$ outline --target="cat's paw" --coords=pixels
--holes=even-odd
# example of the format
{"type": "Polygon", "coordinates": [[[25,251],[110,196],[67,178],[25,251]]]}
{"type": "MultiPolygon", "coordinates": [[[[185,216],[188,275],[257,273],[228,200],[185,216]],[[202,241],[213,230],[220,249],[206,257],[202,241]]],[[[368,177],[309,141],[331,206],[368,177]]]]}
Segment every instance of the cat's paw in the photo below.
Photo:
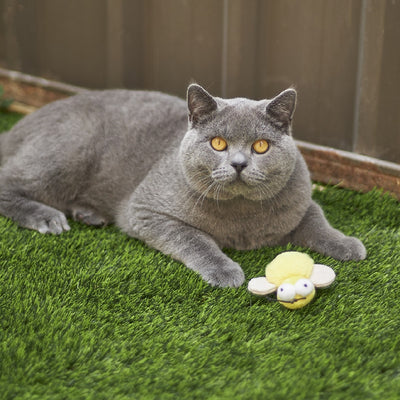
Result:
{"type": "Polygon", "coordinates": [[[107,223],[106,219],[99,215],[95,212],[91,210],[83,208],[77,208],[73,210],[72,211],[72,216],[75,221],[81,222],[87,225],[96,226],[103,226],[107,225],[107,223]]]}
{"type": "Polygon", "coordinates": [[[50,208],[46,207],[46,211],[30,216],[26,224],[24,224],[26,228],[32,229],[44,234],[50,233],[51,234],[60,234],[65,231],[69,231],[70,227],[64,214],[57,210],[50,208]]]}
{"type": "Polygon", "coordinates": [[[345,236],[342,240],[335,244],[333,254],[328,254],[335,258],[342,261],[346,261],[353,260],[358,261],[363,260],[367,257],[367,252],[365,247],[359,239],[352,237],[345,236]]]}
{"type": "Polygon", "coordinates": [[[222,264],[213,268],[208,268],[202,275],[203,279],[211,285],[221,287],[238,287],[242,285],[245,279],[244,273],[239,264],[233,261],[222,264]]]}

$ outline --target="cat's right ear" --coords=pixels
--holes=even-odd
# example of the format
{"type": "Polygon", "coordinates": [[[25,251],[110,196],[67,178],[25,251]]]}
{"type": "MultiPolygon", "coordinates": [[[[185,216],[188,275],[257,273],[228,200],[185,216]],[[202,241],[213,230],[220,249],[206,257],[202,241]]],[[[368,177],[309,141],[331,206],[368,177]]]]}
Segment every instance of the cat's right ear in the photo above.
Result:
{"type": "Polygon", "coordinates": [[[189,114],[189,119],[192,124],[196,124],[197,123],[217,109],[217,104],[214,98],[204,89],[199,85],[195,84],[191,84],[188,88],[187,93],[187,99],[189,114]]]}

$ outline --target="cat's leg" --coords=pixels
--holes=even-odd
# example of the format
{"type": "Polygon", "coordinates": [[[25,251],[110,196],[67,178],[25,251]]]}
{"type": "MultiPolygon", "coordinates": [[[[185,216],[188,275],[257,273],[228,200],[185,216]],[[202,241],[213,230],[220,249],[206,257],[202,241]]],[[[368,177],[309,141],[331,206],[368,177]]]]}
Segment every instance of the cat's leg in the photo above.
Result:
{"type": "Polygon", "coordinates": [[[15,190],[8,190],[3,187],[0,190],[0,214],[10,218],[16,222],[21,226],[30,229],[36,230],[42,233],[46,233],[59,234],[70,229],[64,213],[54,208],[33,200],[27,197],[19,191],[15,190]]]}
{"type": "Polygon", "coordinates": [[[94,211],[88,208],[84,207],[73,207],[71,212],[70,213],[75,221],[81,222],[87,225],[96,226],[104,226],[108,224],[108,223],[107,219],[94,211]]]}
{"type": "Polygon", "coordinates": [[[130,214],[129,221],[120,219],[116,222],[122,229],[132,236],[142,240],[151,246],[185,264],[187,267],[200,274],[205,281],[214,286],[227,287],[239,287],[244,281],[244,274],[240,266],[223,253],[214,240],[207,234],[178,220],[172,218],[165,215],[155,214],[149,211],[142,211],[134,215],[130,214]]]}
{"type": "Polygon", "coordinates": [[[326,219],[321,208],[314,202],[312,202],[303,219],[296,229],[289,235],[288,240],[292,243],[303,247],[307,247],[322,254],[329,256],[342,261],[349,260],[362,260],[366,258],[366,249],[359,239],[347,236],[332,227],[326,219]]]}

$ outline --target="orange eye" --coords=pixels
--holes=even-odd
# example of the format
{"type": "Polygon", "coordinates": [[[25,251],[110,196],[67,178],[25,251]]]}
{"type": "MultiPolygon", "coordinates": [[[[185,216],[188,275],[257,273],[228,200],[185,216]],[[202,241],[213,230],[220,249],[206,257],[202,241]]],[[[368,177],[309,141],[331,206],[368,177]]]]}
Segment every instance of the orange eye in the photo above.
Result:
{"type": "Polygon", "coordinates": [[[227,147],[227,143],[223,138],[219,137],[216,137],[212,139],[210,143],[211,143],[212,148],[217,151],[222,151],[226,149],[227,147]]]}
{"type": "Polygon", "coordinates": [[[252,147],[255,152],[259,154],[263,154],[264,153],[268,150],[269,146],[268,142],[266,140],[262,139],[260,139],[253,143],[252,147]]]}

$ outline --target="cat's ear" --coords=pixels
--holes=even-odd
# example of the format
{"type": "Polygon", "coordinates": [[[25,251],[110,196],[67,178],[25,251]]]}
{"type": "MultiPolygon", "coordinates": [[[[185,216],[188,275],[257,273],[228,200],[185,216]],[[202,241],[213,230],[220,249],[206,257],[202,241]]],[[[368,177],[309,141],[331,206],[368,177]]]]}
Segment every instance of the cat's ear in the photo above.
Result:
{"type": "Polygon", "coordinates": [[[279,127],[283,128],[288,127],[291,123],[296,106],[297,93],[294,89],[290,88],[282,92],[277,96],[271,100],[266,109],[267,119],[279,127]]]}
{"type": "Polygon", "coordinates": [[[195,84],[191,84],[188,88],[187,93],[187,99],[189,114],[189,121],[195,124],[205,117],[207,116],[217,109],[217,104],[214,98],[204,89],[199,85],[195,84]]]}

